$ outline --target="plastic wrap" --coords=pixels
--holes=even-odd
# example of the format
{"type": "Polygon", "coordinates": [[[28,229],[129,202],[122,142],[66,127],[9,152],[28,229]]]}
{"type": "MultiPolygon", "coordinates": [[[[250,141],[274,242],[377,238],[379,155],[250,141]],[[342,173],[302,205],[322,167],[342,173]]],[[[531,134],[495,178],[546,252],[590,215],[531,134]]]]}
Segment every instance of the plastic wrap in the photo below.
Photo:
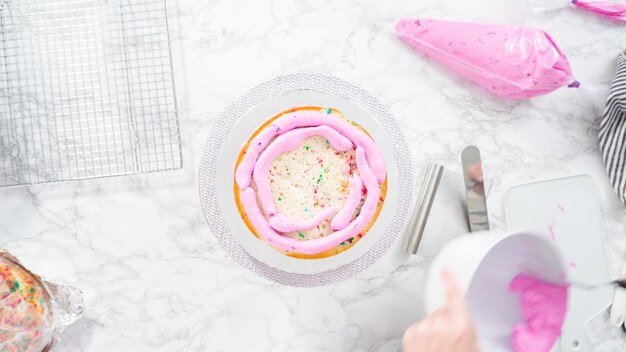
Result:
{"type": "Polygon", "coordinates": [[[623,22],[626,22],[626,4],[622,3],[619,3],[600,1],[572,0],[572,4],[577,8],[583,9],[608,18],[623,22]]]}
{"type": "Polygon", "coordinates": [[[43,280],[20,264],[18,260],[7,252],[0,250],[0,351],[11,352],[34,352],[49,351],[65,328],[76,321],[82,315],[83,309],[82,293],[77,289],[57,284],[43,280]]]}
{"type": "Polygon", "coordinates": [[[402,19],[397,23],[396,30],[397,36],[414,47],[445,66],[462,75],[495,94],[512,99],[527,99],[551,92],[563,86],[578,87],[579,83],[573,79],[570,63],[551,37],[543,30],[527,27],[458,22],[427,19],[402,19]]]}

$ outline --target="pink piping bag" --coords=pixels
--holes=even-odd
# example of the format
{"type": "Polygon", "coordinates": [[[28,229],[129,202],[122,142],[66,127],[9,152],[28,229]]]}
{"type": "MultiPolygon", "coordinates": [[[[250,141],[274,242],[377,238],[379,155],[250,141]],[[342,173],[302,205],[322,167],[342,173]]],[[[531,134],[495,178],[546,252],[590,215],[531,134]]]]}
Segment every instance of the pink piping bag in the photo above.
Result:
{"type": "Polygon", "coordinates": [[[572,4],[577,7],[600,15],[620,21],[626,22],[626,4],[608,2],[596,1],[572,0],[572,4]]]}
{"type": "Polygon", "coordinates": [[[424,19],[401,19],[396,26],[396,35],[407,43],[461,75],[466,77],[495,94],[512,99],[527,99],[548,93],[563,86],[578,87],[580,83],[573,79],[569,62],[550,36],[542,30],[527,27],[471,23],[424,19]]]}

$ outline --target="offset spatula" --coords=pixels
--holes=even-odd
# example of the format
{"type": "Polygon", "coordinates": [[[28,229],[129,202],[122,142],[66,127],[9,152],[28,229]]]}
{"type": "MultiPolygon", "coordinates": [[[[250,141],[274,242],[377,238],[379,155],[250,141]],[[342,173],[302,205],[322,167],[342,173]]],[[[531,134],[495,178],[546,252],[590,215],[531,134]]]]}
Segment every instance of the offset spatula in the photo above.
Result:
{"type": "Polygon", "coordinates": [[[470,232],[483,231],[489,230],[489,224],[486,201],[482,164],[479,149],[474,146],[468,146],[462,151],[461,156],[465,184],[467,203],[467,209],[470,232]]]}

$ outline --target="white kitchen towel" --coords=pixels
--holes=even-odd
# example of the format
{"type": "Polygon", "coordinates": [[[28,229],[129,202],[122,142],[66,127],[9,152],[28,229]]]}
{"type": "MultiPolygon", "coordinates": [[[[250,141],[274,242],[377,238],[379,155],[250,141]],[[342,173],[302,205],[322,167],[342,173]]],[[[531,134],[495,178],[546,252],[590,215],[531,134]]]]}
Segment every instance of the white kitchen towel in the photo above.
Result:
{"type": "Polygon", "coordinates": [[[626,94],[626,50],[618,56],[617,72],[610,89],[606,107],[602,119],[599,134],[599,142],[602,155],[611,183],[623,203],[626,205],[626,94]]]}

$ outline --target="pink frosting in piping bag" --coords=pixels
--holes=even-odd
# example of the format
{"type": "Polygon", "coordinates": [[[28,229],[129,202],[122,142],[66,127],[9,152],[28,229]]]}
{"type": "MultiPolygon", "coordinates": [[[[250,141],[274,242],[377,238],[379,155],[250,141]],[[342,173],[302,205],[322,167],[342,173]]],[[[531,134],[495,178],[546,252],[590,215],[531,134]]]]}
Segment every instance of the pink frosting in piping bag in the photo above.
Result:
{"type": "Polygon", "coordinates": [[[375,175],[378,182],[383,182],[386,177],[386,168],[384,160],[380,151],[375,143],[365,132],[345,121],[317,111],[295,111],[281,116],[270,124],[252,140],[244,156],[235,173],[235,180],[240,188],[244,189],[250,186],[252,174],[252,170],[260,154],[268,145],[274,137],[298,127],[311,127],[323,125],[330,127],[349,139],[355,144],[361,145],[365,151],[368,163],[375,175]]]}
{"type": "Polygon", "coordinates": [[[306,254],[316,254],[332,248],[352,237],[356,236],[368,223],[375,213],[377,207],[380,194],[379,185],[375,174],[368,164],[365,149],[361,145],[357,145],[356,152],[356,164],[364,185],[367,191],[367,197],[361,208],[359,215],[349,224],[344,228],[319,239],[302,241],[302,240],[286,237],[278,233],[271,227],[261,211],[258,204],[255,190],[250,187],[242,188],[240,196],[244,209],[251,223],[257,230],[263,239],[273,245],[284,250],[291,251],[295,251],[306,254]]]}
{"type": "Polygon", "coordinates": [[[542,30],[527,27],[460,22],[425,19],[401,19],[396,26],[396,35],[407,43],[456,72],[466,77],[495,94],[512,99],[526,99],[545,94],[565,85],[576,87],[580,84],[573,79],[569,62],[550,36],[542,30]]]}
{"type": "Polygon", "coordinates": [[[622,3],[607,2],[601,1],[593,1],[577,0],[573,0],[572,4],[577,7],[600,15],[620,21],[626,22],[626,4],[622,3]]]}

